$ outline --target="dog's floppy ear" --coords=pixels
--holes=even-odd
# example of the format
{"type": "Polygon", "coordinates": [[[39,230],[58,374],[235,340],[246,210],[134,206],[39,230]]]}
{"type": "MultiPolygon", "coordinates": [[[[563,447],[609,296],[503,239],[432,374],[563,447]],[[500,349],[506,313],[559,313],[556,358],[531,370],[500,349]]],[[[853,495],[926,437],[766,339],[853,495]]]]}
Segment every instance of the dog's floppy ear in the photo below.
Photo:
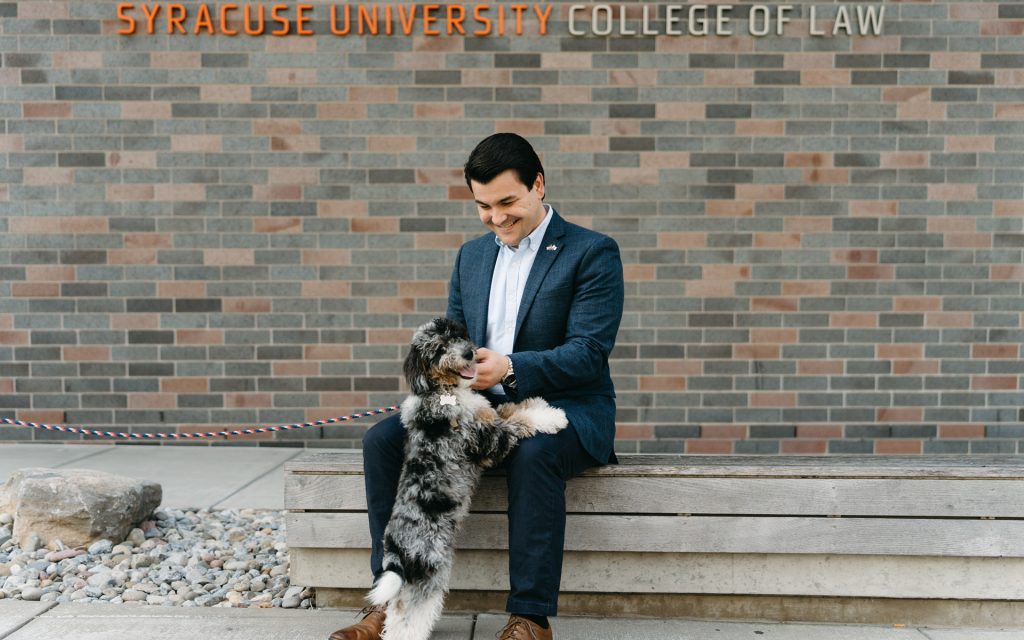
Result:
{"type": "Polygon", "coordinates": [[[458,321],[450,319],[446,317],[435,319],[434,323],[438,333],[444,333],[453,338],[460,339],[469,340],[469,335],[466,326],[458,321]]]}
{"type": "Polygon", "coordinates": [[[438,333],[439,324],[443,319],[437,318],[421,326],[413,336],[410,350],[404,362],[403,371],[410,388],[415,395],[427,395],[433,391],[434,384],[429,374],[433,365],[431,359],[434,354],[428,352],[427,346],[431,335],[438,333]]]}
{"type": "Polygon", "coordinates": [[[425,357],[421,349],[414,345],[411,349],[404,362],[403,369],[405,377],[412,392],[416,395],[425,395],[431,392],[431,385],[430,380],[427,374],[430,366],[429,360],[425,357]]]}

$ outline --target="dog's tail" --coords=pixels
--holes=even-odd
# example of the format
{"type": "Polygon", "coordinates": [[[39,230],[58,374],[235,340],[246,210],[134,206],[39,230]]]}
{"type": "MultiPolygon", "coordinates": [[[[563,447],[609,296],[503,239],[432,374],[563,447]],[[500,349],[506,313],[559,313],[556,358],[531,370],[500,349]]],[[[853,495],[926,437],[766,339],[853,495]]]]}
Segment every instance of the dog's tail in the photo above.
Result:
{"type": "Polygon", "coordinates": [[[386,604],[396,597],[400,591],[404,583],[404,578],[398,571],[392,570],[387,570],[375,581],[374,585],[366,599],[372,605],[382,605],[386,604]]]}

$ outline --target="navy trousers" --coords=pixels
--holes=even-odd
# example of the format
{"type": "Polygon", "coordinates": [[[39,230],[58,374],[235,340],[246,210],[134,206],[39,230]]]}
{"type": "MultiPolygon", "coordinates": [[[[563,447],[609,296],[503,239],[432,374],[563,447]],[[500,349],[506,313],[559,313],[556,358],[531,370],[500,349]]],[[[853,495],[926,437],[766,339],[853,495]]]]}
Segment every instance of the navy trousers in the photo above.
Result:
{"type": "MultiPolygon", "coordinates": [[[[506,609],[513,614],[557,615],[557,601],[561,575],[566,513],[565,500],[566,480],[599,463],[583,449],[574,427],[570,426],[554,435],[538,434],[522,441],[501,465],[506,470],[508,487],[509,553],[510,593],[506,609]]],[[[365,482],[372,547],[371,569],[375,578],[382,572],[383,537],[394,503],[404,455],[405,431],[397,414],[383,420],[367,431],[363,439],[365,482]]]]}

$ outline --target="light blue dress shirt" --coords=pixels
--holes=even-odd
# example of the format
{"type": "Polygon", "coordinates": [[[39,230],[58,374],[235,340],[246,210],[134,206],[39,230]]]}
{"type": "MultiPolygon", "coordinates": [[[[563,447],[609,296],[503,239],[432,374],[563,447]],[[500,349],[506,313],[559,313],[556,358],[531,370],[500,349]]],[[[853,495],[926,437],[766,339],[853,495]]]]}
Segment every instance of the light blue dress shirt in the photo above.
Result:
{"type": "MultiPolygon", "coordinates": [[[[513,248],[502,243],[496,236],[495,241],[500,247],[491,282],[488,310],[486,348],[504,355],[512,354],[516,320],[528,277],[548,226],[552,218],[552,208],[545,203],[546,216],[533,232],[521,241],[518,248],[513,248]]],[[[490,391],[496,394],[505,395],[502,384],[496,384],[490,391]]]]}

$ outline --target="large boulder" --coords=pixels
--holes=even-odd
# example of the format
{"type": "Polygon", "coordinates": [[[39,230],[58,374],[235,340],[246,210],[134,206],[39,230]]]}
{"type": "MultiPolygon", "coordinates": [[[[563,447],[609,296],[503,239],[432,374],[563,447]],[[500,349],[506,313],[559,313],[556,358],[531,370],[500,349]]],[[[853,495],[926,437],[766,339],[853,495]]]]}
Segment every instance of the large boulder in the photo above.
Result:
{"type": "Polygon", "coordinates": [[[44,545],[57,538],[70,547],[84,546],[94,541],[105,538],[116,542],[124,540],[135,524],[145,519],[162,501],[162,488],[158,483],[92,470],[28,468],[16,471],[0,489],[0,511],[14,515],[13,536],[21,545],[35,532],[44,545]]]}

